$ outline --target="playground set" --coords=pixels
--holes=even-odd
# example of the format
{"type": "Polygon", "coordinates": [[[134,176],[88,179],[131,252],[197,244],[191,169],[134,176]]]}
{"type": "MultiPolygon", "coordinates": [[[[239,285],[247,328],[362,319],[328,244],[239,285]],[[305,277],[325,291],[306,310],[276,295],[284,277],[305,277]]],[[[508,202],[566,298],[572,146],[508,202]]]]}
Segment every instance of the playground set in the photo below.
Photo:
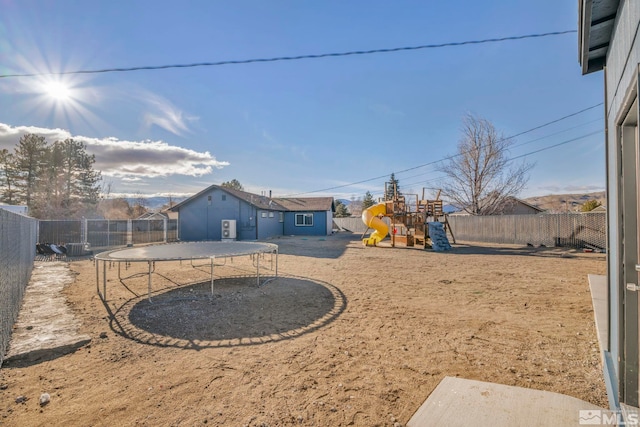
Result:
{"type": "Polygon", "coordinates": [[[390,233],[391,247],[401,244],[409,247],[421,246],[425,249],[446,250],[451,248],[447,235],[447,230],[455,244],[455,238],[446,214],[443,210],[443,202],[440,198],[440,190],[434,200],[425,199],[424,188],[420,199],[417,194],[399,194],[395,183],[386,182],[385,187],[385,200],[364,210],[362,214],[362,220],[368,228],[362,236],[363,243],[367,246],[375,246],[390,233]],[[388,217],[390,221],[390,226],[381,218],[388,217]],[[364,237],[371,229],[375,230],[368,237],[364,237]],[[415,196],[415,200],[408,200],[406,196],[415,196]]]}

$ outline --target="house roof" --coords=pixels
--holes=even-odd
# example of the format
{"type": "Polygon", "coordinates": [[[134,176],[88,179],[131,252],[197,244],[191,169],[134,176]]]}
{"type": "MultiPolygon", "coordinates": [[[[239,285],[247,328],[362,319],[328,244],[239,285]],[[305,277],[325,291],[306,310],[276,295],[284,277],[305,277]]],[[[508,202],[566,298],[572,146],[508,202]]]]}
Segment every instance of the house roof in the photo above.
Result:
{"type": "Polygon", "coordinates": [[[191,201],[214,189],[219,189],[259,209],[279,211],[320,211],[335,210],[332,197],[294,198],[272,198],[243,191],[217,185],[212,185],[203,190],[175,205],[170,210],[177,210],[191,201]]]}
{"type": "Polygon", "coordinates": [[[597,71],[602,70],[605,64],[614,26],[616,22],[620,0],[579,0],[579,26],[578,30],[579,62],[582,67],[582,73],[586,74],[597,71]]]}
{"type": "MultiPolygon", "coordinates": [[[[541,208],[535,205],[529,203],[521,199],[514,197],[508,197],[508,201],[509,200],[513,203],[520,204],[528,207],[540,213],[545,211],[541,208]]],[[[468,215],[468,212],[464,211],[464,209],[459,209],[461,210],[455,211],[450,213],[450,215],[468,215]]]]}
{"type": "Polygon", "coordinates": [[[524,205],[538,211],[538,212],[542,212],[545,210],[535,205],[529,203],[521,199],[515,198],[514,196],[513,200],[516,202],[524,205]]]}
{"type": "Polygon", "coordinates": [[[334,201],[332,197],[316,197],[312,198],[275,198],[278,204],[282,205],[287,211],[327,211],[331,210],[335,212],[334,201]]]}

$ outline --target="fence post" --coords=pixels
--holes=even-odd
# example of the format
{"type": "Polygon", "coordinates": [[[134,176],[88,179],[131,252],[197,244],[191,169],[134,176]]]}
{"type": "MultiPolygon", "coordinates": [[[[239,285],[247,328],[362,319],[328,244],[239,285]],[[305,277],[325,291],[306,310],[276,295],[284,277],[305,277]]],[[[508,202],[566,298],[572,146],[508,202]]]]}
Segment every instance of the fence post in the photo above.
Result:
{"type": "Polygon", "coordinates": [[[133,220],[129,219],[127,221],[127,236],[126,243],[128,247],[133,246],[132,231],[132,221],[133,220]]]}
{"type": "Polygon", "coordinates": [[[166,217],[164,217],[163,220],[163,232],[164,230],[163,237],[163,242],[166,243],[167,243],[168,222],[168,221],[166,217]]]}

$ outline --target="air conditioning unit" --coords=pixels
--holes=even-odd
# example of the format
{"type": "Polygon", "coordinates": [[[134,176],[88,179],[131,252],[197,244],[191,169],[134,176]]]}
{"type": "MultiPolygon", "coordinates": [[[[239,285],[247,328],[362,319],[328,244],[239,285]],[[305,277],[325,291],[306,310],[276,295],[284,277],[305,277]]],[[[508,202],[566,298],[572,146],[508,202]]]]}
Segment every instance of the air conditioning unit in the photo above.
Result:
{"type": "Polygon", "coordinates": [[[227,220],[222,220],[221,224],[221,228],[222,232],[221,235],[223,240],[226,239],[236,239],[236,220],[230,219],[225,219],[227,220]]]}

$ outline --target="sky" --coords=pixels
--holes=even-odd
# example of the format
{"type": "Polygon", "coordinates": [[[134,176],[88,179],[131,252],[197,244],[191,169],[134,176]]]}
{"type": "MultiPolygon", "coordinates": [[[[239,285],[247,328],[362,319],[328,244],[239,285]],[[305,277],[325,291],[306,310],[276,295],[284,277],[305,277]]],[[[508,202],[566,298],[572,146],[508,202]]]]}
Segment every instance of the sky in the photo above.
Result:
{"type": "Polygon", "coordinates": [[[287,0],[186,1],[142,0],[132,1],[0,0],[0,148],[13,150],[24,133],[43,134],[49,142],[71,138],[84,142],[111,195],[189,196],[213,184],[237,179],[247,191],[275,196],[362,198],[367,191],[379,197],[393,172],[403,192],[433,195],[444,178],[437,163],[456,152],[465,113],[490,120],[506,138],[516,135],[508,155],[516,162],[534,163],[523,197],[605,190],[603,73],[582,76],[578,60],[577,33],[486,43],[312,59],[97,73],[74,73],[80,71],[246,60],[431,45],[577,30],[577,5],[576,1],[539,0],[433,1],[326,0],[315,2],[287,0]]]}

